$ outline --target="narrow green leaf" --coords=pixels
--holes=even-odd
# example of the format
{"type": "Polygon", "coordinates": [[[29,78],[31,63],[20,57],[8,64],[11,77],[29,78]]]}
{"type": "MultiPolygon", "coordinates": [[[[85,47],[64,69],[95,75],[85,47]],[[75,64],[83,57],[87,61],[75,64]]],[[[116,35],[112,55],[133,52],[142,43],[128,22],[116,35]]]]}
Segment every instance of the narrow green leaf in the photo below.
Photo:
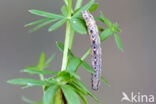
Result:
{"type": "Polygon", "coordinates": [[[84,61],[83,60],[81,64],[83,68],[84,69],[89,72],[95,74],[95,72],[92,67],[88,65],[89,64],[84,61]]]}
{"type": "Polygon", "coordinates": [[[54,58],[56,55],[57,54],[52,54],[49,59],[45,62],[45,65],[49,65],[50,63],[51,62],[52,62],[54,58]]]}
{"type": "Polygon", "coordinates": [[[74,11],[75,10],[76,10],[81,7],[83,0],[77,0],[75,7],[74,11]]]}
{"type": "Polygon", "coordinates": [[[33,79],[29,79],[20,78],[16,79],[8,80],[8,83],[11,84],[20,85],[33,86],[38,86],[49,85],[50,83],[46,81],[37,80],[33,79]]]}
{"type": "Polygon", "coordinates": [[[21,97],[23,98],[21,99],[27,103],[32,104],[39,104],[39,103],[31,100],[25,97],[21,97]]]}
{"type": "Polygon", "coordinates": [[[106,18],[102,12],[100,12],[100,17],[106,25],[108,27],[112,27],[112,22],[108,19],[106,18]]]}
{"type": "Polygon", "coordinates": [[[100,17],[94,17],[95,20],[100,22],[104,22],[103,21],[100,17]]]}
{"type": "Polygon", "coordinates": [[[116,43],[118,48],[122,51],[124,50],[123,47],[123,45],[121,40],[119,36],[119,34],[118,36],[115,32],[114,35],[115,41],[116,43]]]}
{"type": "Polygon", "coordinates": [[[80,77],[77,73],[73,72],[68,71],[70,72],[69,73],[73,76],[78,79],[80,79],[80,77]]]}
{"type": "Polygon", "coordinates": [[[63,25],[66,21],[68,19],[65,18],[57,22],[50,27],[49,28],[48,30],[49,32],[54,30],[58,28],[63,25]]]}
{"type": "Polygon", "coordinates": [[[50,18],[46,18],[44,19],[40,19],[32,22],[25,25],[24,27],[29,27],[37,24],[51,20],[50,18]]]}
{"type": "Polygon", "coordinates": [[[87,34],[87,28],[84,20],[80,18],[72,18],[70,21],[70,23],[73,29],[77,32],[81,34],[87,34]]]}
{"type": "Polygon", "coordinates": [[[75,79],[75,80],[72,81],[79,86],[85,91],[89,94],[87,95],[90,95],[97,103],[98,101],[98,100],[96,96],[90,92],[80,80],[75,79]]]}
{"type": "Polygon", "coordinates": [[[72,103],[76,104],[80,104],[80,101],[78,96],[73,89],[73,88],[68,85],[65,85],[61,87],[61,88],[66,99],[68,103],[69,104],[74,104],[72,103]]]}
{"type": "Polygon", "coordinates": [[[20,72],[26,72],[32,74],[45,74],[43,75],[48,74],[57,74],[59,72],[55,71],[45,70],[31,69],[25,69],[20,72]]]}
{"type": "Polygon", "coordinates": [[[99,102],[98,98],[92,93],[90,91],[89,94],[96,102],[99,102]]]}
{"type": "Polygon", "coordinates": [[[104,30],[100,35],[100,41],[102,42],[108,38],[114,33],[111,28],[108,28],[104,30]]]}
{"type": "Polygon", "coordinates": [[[81,12],[88,9],[94,4],[94,0],[92,0],[89,2],[76,12],[72,18],[74,18],[80,15],[81,12]]]}
{"type": "MultiPolygon", "coordinates": [[[[56,44],[59,50],[62,52],[64,51],[64,44],[60,42],[57,41],[56,44]]],[[[68,50],[68,54],[69,56],[73,56],[73,52],[72,54],[71,50],[68,50]]]]}
{"type": "Polygon", "coordinates": [[[76,84],[72,82],[71,84],[70,82],[70,86],[74,89],[76,93],[80,92],[85,95],[89,94],[88,93],[88,92],[84,90],[79,86],[76,84]]]}
{"type": "Polygon", "coordinates": [[[80,97],[84,104],[88,104],[88,101],[85,95],[80,92],[77,92],[77,93],[80,97]]]}
{"type": "Polygon", "coordinates": [[[101,75],[101,79],[105,85],[106,84],[108,86],[110,86],[109,82],[102,76],[101,75]]]}
{"type": "Polygon", "coordinates": [[[50,18],[60,19],[65,17],[64,16],[52,13],[38,10],[31,9],[33,10],[29,10],[30,13],[40,16],[50,18]]]}
{"type": "Polygon", "coordinates": [[[39,70],[38,66],[27,66],[26,69],[34,69],[39,70]]]}
{"type": "Polygon", "coordinates": [[[68,0],[64,0],[64,2],[68,7],[68,0]]]}
{"type": "Polygon", "coordinates": [[[33,32],[49,24],[57,20],[58,19],[53,19],[55,20],[49,20],[38,25],[31,29],[30,32],[33,32]]]}
{"type": "Polygon", "coordinates": [[[40,56],[39,62],[38,65],[39,68],[42,68],[44,64],[45,60],[45,53],[42,52],[40,56]]]}
{"type": "Polygon", "coordinates": [[[93,12],[98,8],[99,4],[97,3],[93,4],[89,9],[89,12],[92,13],[93,12]]]}
{"type": "Polygon", "coordinates": [[[75,57],[70,57],[67,67],[67,70],[70,72],[76,72],[76,71],[81,63],[81,60],[79,58],[75,57]]]}
{"type": "Polygon", "coordinates": [[[56,95],[57,90],[58,92],[59,86],[58,85],[51,85],[44,93],[43,100],[44,104],[54,104],[55,97],[56,95]]]}
{"type": "Polygon", "coordinates": [[[62,6],[61,11],[64,16],[67,16],[68,14],[68,8],[66,6],[62,6]]]}
{"type": "Polygon", "coordinates": [[[74,83],[70,83],[70,85],[80,97],[84,104],[88,104],[88,102],[86,98],[86,95],[89,93],[85,91],[81,88],[75,84],[74,83]]]}
{"type": "Polygon", "coordinates": [[[80,87],[82,90],[82,92],[86,93],[87,92],[88,94],[89,91],[81,81],[77,79],[73,79],[72,83],[76,86],[80,87]]]}

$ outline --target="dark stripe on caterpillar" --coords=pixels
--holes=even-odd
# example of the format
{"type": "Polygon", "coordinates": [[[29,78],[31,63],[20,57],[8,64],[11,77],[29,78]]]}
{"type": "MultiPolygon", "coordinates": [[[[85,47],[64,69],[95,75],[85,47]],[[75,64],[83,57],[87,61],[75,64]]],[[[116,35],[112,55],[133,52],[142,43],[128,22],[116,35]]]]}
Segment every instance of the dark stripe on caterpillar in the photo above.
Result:
{"type": "Polygon", "coordinates": [[[87,29],[88,27],[88,32],[90,39],[92,51],[92,66],[94,70],[96,73],[97,74],[92,74],[92,86],[93,90],[98,90],[100,82],[101,74],[101,65],[102,61],[101,58],[101,54],[100,39],[98,29],[95,21],[93,16],[86,10],[82,12],[82,16],[86,23],[87,29]]]}

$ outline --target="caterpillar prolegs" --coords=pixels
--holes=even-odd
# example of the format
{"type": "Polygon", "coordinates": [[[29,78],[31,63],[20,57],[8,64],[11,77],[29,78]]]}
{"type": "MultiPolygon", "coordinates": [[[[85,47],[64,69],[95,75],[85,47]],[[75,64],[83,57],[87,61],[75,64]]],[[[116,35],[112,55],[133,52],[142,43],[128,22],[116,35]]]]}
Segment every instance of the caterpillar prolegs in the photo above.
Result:
{"type": "Polygon", "coordinates": [[[102,61],[101,58],[101,54],[100,39],[98,29],[95,21],[93,16],[86,10],[82,12],[82,16],[86,23],[87,29],[88,27],[88,32],[90,39],[92,51],[92,66],[94,70],[97,73],[93,74],[92,75],[92,86],[93,90],[98,90],[99,84],[100,84],[101,72],[101,65],[102,61]]]}

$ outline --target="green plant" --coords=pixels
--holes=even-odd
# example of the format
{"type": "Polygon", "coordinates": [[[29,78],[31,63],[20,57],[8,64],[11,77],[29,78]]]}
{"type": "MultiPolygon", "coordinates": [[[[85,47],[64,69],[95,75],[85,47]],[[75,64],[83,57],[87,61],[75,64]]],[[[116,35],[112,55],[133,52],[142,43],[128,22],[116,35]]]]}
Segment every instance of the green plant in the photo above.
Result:
{"type": "MultiPolygon", "coordinates": [[[[41,86],[43,89],[43,97],[41,101],[39,102],[35,102],[23,97],[23,100],[31,104],[80,104],[80,101],[79,96],[84,104],[88,104],[88,102],[86,98],[88,95],[92,97],[95,101],[99,102],[95,95],[90,92],[80,80],[80,77],[76,72],[80,65],[87,71],[91,73],[95,73],[91,66],[85,61],[85,58],[90,54],[91,50],[90,48],[81,58],[75,56],[72,52],[72,46],[74,37],[74,33],[77,32],[82,35],[86,35],[87,33],[87,28],[83,19],[82,20],[81,12],[88,9],[91,13],[95,11],[98,7],[98,3],[94,3],[96,2],[94,0],[90,0],[87,4],[81,7],[82,1],[83,0],[77,0],[76,4],[74,9],[72,9],[72,0],[64,0],[65,4],[61,8],[61,14],[50,13],[48,12],[37,10],[29,10],[30,14],[34,14],[45,18],[30,23],[25,25],[27,27],[35,26],[31,30],[31,32],[35,31],[45,26],[54,22],[57,22],[50,26],[48,30],[49,31],[53,31],[60,27],[61,26],[66,23],[66,28],[65,39],[64,44],[60,42],[56,42],[56,44],[60,51],[63,52],[62,66],[60,71],[56,71],[46,70],[45,69],[49,67],[49,65],[54,58],[55,54],[52,55],[49,59],[45,60],[45,54],[41,53],[38,65],[34,66],[29,66],[22,70],[21,72],[25,72],[31,74],[38,74],[40,78],[40,80],[33,79],[29,79],[21,78],[9,80],[8,83],[18,85],[24,85],[24,88],[26,88],[34,86],[41,86]],[[47,74],[53,75],[51,76],[53,77],[45,78],[43,77],[47,74]]],[[[120,50],[123,51],[123,47],[120,38],[117,33],[121,31],[117,24],[113,24],[110,20],[106,18],[102,12],[101,12],[99,17],[95,17],[95,20],[104,23],[105,27],[100,27],[102,26],[98,25],[98,28],[100,32],[100,38],[101,42],[102,42],[114,34],[114,38],[117,45],[120,50]]],[[[107,85],[109,85],[108,81],[105,80],[104,77],[101,77],[102,81],[107,85]]]]}

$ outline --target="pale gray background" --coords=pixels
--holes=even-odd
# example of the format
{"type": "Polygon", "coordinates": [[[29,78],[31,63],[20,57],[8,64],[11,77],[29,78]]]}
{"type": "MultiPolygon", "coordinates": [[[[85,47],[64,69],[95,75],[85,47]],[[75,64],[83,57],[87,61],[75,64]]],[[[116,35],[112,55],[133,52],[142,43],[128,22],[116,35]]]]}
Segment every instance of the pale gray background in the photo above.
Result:
{"type": "MultiPolygon", "coordinates": [[[[93,14],[98,16],[101,9],[107,17],[114,22],[119,22],[122,32],[120,35],[124,45],[125,49],[122,54],[117,48],[114,41],[113,36],[107,40],[102,44],[103,58],[103,74],[111,84],[111,87],[107,87],[102,84],[100,90],[96,93],[95,93],[102,103],[103,104],[121,104],[120,100],[122,96],[121,92],[124,91],[128,94],[133,91],[136,93],[141,91],[141,94],[156,94],[156,85],[155,81],[156,67],[156,27],[156,0],[98,0],[100,8],[93,14]]],[[[33,77],[24,73],[21,73],[18,71],[28,65],[35,65],[41,52],[45,52],[48,57],[53,53],[58,53],[52,65],[52,69],[60,69],[61,61],[62,54],[58,50],[55,44],[56,41],[64,41],[64,27],[57,30],[53,32],[48,33],[46,28],[40,30],[31,34],[28,33],[27,28],[24,28],[24,24],[39,18],[37,16],[31,15],[26,11],[32,8],[51,12],[60,13],[59,8],[63,4],[63,0],[0,0],[0,104],[26,104],[21,100],[21,96],[25,96],[34,100],[38,100],[41,98],[42,90],[38,87],[30,88],[22,90],[21,87],[5,84],[8,79],[20,77],[33,77]]],[[[90,47],[89,40],[87,36],[76,35],[75,38],[73,51],[75,52],[75,55],[80,56],[90,47]]],[[[81,76],[85,84],[90,88],[90,79],[91,75],[85,71],[80,68],[78,72],[81,76]]],[[[95,104],[95,102],[89,98],[90,101],[89,104],[95,104]]],[[[90,57],[86,60],[90,63],[90,57]]]]}

